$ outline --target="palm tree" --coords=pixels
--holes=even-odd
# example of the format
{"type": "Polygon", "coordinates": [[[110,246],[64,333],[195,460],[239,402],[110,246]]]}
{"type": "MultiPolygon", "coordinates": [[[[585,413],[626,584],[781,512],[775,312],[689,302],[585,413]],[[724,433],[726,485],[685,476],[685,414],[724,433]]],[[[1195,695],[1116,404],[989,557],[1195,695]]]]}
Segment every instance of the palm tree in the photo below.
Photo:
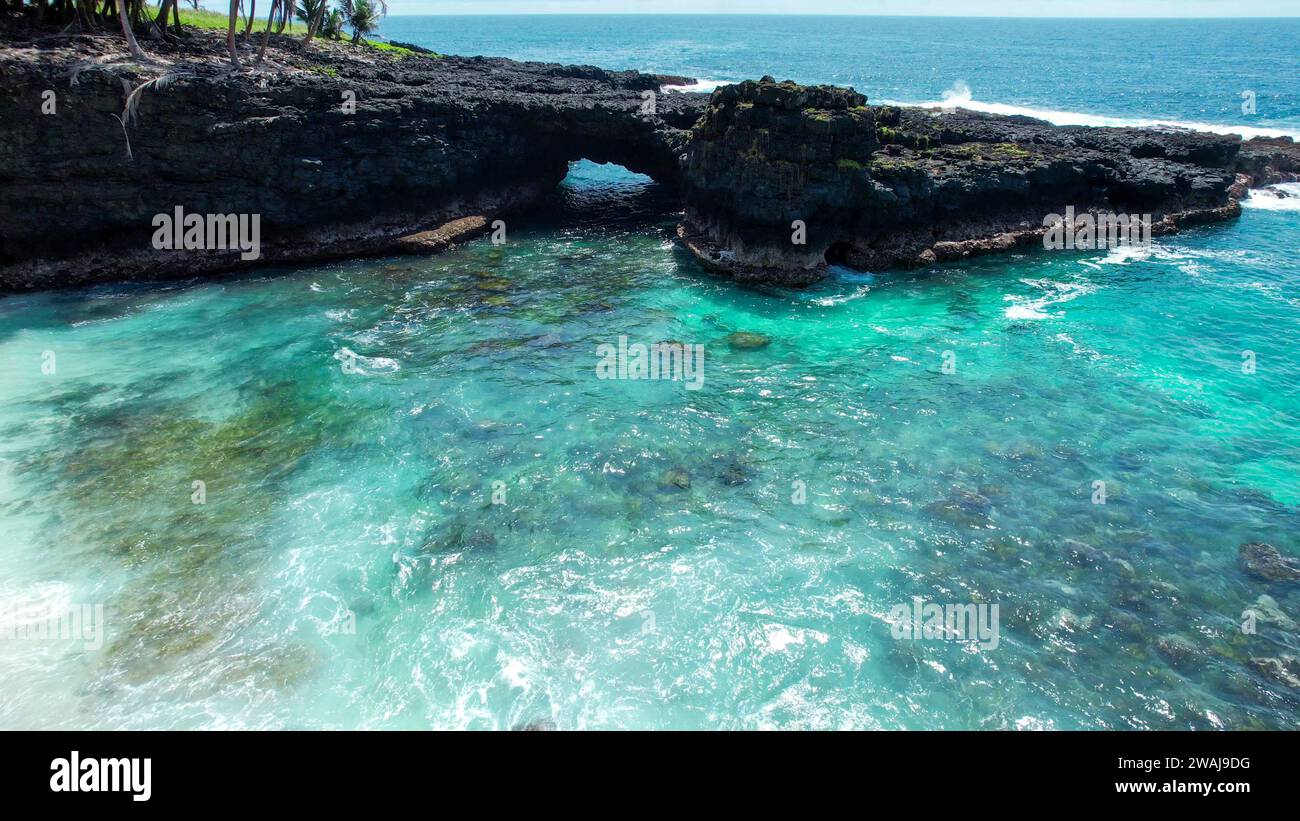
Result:
{"type": "Polygon", "coordinates": [[[332,40],[341,40],[344,26],[346,21],[343,12],[336,8],[331,10],[322,20],[320,35],[332,40]]]}
{"type": "Polygon", "coordinates": [[[305,44],[309,44],[314,36],[318,31],[328,6],[328,0],[318,0],[309,14],[303,17],[308,24],[307,32],[304,41],[305,44]]]}
{"type": "Polygon", "coordinates": [[[385,0],[345,0],[344,9],[349,23],[353,29],[352,43],[359,43],[364,36],[378,28],[380,17],[386,15],[386,5],[385,0]]]}
{"type": "Polygon", "coordinates": [[[238,19],[239,0],[230,0],[229,23],[227,37],[227,42],[230,54],[232,69],[238,71],[241,67],[235,37],[238,19]]]}
{"type": "MultiPolygon", "coordinates": [[[[127,0],[117,0],[117,8],[120,25],[130,53],[133,59],[142,61],[147,59],[134,35],[132,25],[129,19],[127,0]]],[[[232,0],[232,10],[233,4],[237,0],[232,0]]]]}
{"type": "Polygon", "coordinates": [[[273,22],[280,7],[280,0],[272,0],[272,4],[268,13],[268,17],[265,31],[254,65],[255,68],[260,67],[265,55],[273,22]]]}
{"type": "Polygon", "coordinates": [[[315,17],[320,6],[328,4],[328,0],[299,0],[296,11],[296,15],[298,19],[305,23],[310,24],[315,17]]]}

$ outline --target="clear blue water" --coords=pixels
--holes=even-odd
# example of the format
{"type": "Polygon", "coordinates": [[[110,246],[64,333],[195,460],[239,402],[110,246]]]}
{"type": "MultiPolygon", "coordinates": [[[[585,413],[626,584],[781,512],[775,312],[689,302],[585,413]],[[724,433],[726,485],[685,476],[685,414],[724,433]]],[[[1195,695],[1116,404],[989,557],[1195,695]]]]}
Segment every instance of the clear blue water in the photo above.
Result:
{"type": "MultiPolygon", "coordinates": [[[[1248,659],[1300,653],[1296,624],[1275,617],[1243,635],[1240,615],[1263,595],[1300,622],[1300,589],[1255,582],[1237,569],[1237,545],[1258,540],[1300,554],[1300,210],[1261,198],[1236,222],[1160,239],[1150,253],[1030,253],[874,276],[843,270],[811,290],[745,289],[705,275],[672,243],[673,202],[645,177],[579,162],[545,214],[511,226],[505,247],[478,240],[438,257],[352,261],[203,282],[102,287],[0,298],[0,602],[104,603],[108,638],[100,649],[71,642],[0,641],[0,727],[128,727],[989,728],[1288,728],[1297,725],[1296,692],[1253,672],[1248,659]],[[705,344],[705,385],[596,379],[596,346],[619,338],[705,344]],[[1000,605],[999,646],[893,639],[888,611],[914,598],[1000,605]],[[766,348],[737,350],[726,339],[737,330],[770,336],[766,348]],[[192,504],[194,480],[206,482],[206,505],[192,504]],[[1107,482],[1107,504],[1092,504],[1096,480],[1107,482]],[[1255,352],[1256,373],[1241,372],[1244,350],[1255,352]],[[1174,640],[1193,657],[1182,661],[1166,650],[1174,640]]],[[[670,70],[690,67],[581,57],[596,24],[566,17],[537,27],[503,26],[479,50],[670,70]],[[555,33],[561,23],[578,27],[567,47],[555,33]]],[[[1123,106],[1101,92],[1087,102],[1049,96],[1021,102],[1118,116],[1190,114],[1123,106]]],[[[921,97],[933,62],[953,59],[946,45],[908,62],[921,97]]],[[[824,50],[822,74],[860,70],[824,50]]],[[[1015,43],[1003,43],[989,64],[1015,60],[1015,43]]],[[[1125,51],[1098,52],[1122,67],[1125,51]]]]}
{"type": "Polygon", "coordinates": [[[391,16],[382,21],[381,35],[451,54],[500,56],[548,62],[577,63],[682,75],[712,82],[733,82],[768,74],[805,83],[851,85],[874,102],[933,103],[953,94],[969,106],[1007,113],[1039,114],[1062,124],[1122,124],[1171,121],[1300,136],[1300,19],[1182,20],[1122,20],[689,15],[561,16],[391,16]],[[1242,113],[1242,91],[1254,91],[1255,114],[1242,113]]]}

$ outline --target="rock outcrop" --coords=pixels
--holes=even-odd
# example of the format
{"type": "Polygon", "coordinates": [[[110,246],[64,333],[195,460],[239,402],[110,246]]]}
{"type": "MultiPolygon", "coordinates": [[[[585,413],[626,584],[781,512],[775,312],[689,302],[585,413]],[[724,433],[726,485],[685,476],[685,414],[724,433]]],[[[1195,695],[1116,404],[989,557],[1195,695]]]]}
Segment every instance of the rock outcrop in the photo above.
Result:
{"type": "Polygon", "coordinates": [[[1046,216],[1073,207],[1077,213],[1152,214],[1154,234],[1169,233],[1184,225],[1236,217],[1238,171],[1272,182],[1294,162],[1289,141],[1253,145],[1245,170],[1238,166],[1242,144],[1238,137],[1182,131],[1054,126],[1037,120],[969,112],[868,106],[864,97],[848,89],[803,86],[766,77],[717,90],[691,138],[685,173],[687,218],[678,234],[707,267],[743,280],[804,284],[822,277],[828,261],[865,269],[924,264],[1041,243],[1046,216]]]}
{"type": "Polygon", "coordinates": [[[434,252],[483,231],[495,219],[533,207],[562,180],[571,159],[615,162],[679,189],[686,211],[679,235],[706,267],[738,279],[799,285],[816,280],[831,261],[866,269],[923,264],[1039,243],[1045,215],[1065,209],[1153,214],[1156,233],[1235,216],[1246,187],[1297,178],[1300,150],[1289,140],[1251,140],[1189,132],[1057,127],[1027,118],[874,106],[852,89],[804,86],[763,78],[701,94],[659,92],[685,78],[496,59],[387,54],[378,50],[276,37],[263,69],[230,74],[219,36],[193,29],[182,42],[150,42],[153,64],[132,64],[116,36],[34,33],[4,24],[0,34],[0,291],[118,280],[183,277],[236,268],[369,254],[434,252]],[[156,250],[153,218],[181,207],[186,213],[259,215],[260,254],[252,259],[238,249],[156,250]]]}
{"type": "Polygon", "coordinates": [[[1247,575],[1270,582],[1300,582],[1300,561],[1283,555],[1277,548],[1265,543],[1247,543],[1239,546],[1238,555],[1240,567],[1247,575]]]}
{"type": "Polygon", "coordinates": [[[386,55],[380,51],[319,42],[305,50],[297,38],[275,38],[269,70],[230,74],[217,37],[195,30],[184,44],[149,45],[168,64],[136,66],[124,61],[117,38],[102,36],[45,37],[38,46],[10,31],[0,53],[0,286],[10,290],[113,280],[176,277],[253,265],[432,248],[457,231],[404,239],[470,216],[490,220],[531,207],[563,179],[569,161],[584,158],[618,163],[673,186],[679,182],[680,156],[706,97],[692,94],[657,94],[650,114],[644,94],[681,78],[484,58],[386,55]],[[153,218],[179,206],[192,213],[260,215],[261,256],[242,261],[237,251],[161,252],[152,248],[153,218]],[[52,91],[54,113],[41,113],[52,91]]]}
{"type": "Polygon", "coordinates": [[[820,276],[827,248],[842,236],[851,235],[862,216],[853,211],[878,199],[865,165],[879,147],[874,126],[875,117],[863,96],[849,89],[778,84],[767,77],[717,89],[693,134],[686,161],[685,182],[686,220],[678,234],[706,266],[741,280],[782,281],[793,285],[820,276]]]}

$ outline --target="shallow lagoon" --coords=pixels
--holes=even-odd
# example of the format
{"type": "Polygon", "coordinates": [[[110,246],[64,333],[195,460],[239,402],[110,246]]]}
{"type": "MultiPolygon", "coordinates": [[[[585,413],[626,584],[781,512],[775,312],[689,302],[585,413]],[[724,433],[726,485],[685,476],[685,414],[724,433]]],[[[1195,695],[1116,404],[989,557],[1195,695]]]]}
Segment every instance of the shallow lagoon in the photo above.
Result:
{"type": "Polygon", "coordinates": [[[673,243],[669,200],[645,179],[582,163],[544,216],[511,227],[505,247],[475,241],[443,256],[358,261],[209,282],[112,287],[0,298],[0,597],[105,604],[107,637],[98,651],[74,643],[0,642],[1,727],[985,727],[1128,728],[1295,727],[1297,695],[1249,670],[1247,658],[1298,652],[1300,635],[1272,621],[1244,636],[1240,614],[1263,593],[1300,621],[1300,591],[1260,584],[1237,569],[1237,545],[1261,540],[1300,553],[1300,232],[1294,210],[1249,208],[1239,222],[1160,239],[1150,253],[1045,253],[987,258],[919,273],[842,272],[810,291],[745,290],[703,274],[673,243]],[[913,599],[1000,604],[999,646],[891,639],[889,609],[913,599]],[[704,384],[596,379],[597,346],[619,338],[706,345],[704,384]],[[727,344],[736,331],[770,336],[759,349],[727,344]],[[57,373],[41,374],[43,351],[56,352],[57,373]],[[1106,505],[1092,503],[1096,480],[1106,481],[1106,505]],[[193,505],[194,480],[205,482],[206,504],[193,505]],[[1244,350],[1255,352],[1256,373],[1242,373],[1244,350]]]}

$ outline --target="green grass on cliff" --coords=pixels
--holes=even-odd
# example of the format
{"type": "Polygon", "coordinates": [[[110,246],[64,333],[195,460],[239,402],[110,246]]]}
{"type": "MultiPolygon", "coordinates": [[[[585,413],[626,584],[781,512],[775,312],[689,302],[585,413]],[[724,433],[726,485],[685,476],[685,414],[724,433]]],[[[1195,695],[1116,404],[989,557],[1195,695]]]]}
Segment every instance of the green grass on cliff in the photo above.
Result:
{"type": "MultiPolygon", "coordinates": [[[[228,30],[228,14],[205,9],[180,8],[180,18],[183,25],[191,25],[197,28],[224,31],[228,30]]],[[[254,31],[262,31],[265,27],[265,18],[261,18],[260,23],[255,22],[254,31]]],[[[237,31],[242,33],[245,24],[242,17],[238,20],[237,31]]],[[[292,20],[284,31],[289,32],[295,30],[292,20]]]]}
{"type": "MultiPolygon", "coordinates": [[[[181,8],[180,13],[181,23],[202,29],[224,31],[228,30],[228,14],[206,9],[181,8]]],[[[375,49],[389,55],[399,57],[418,56],[418,52],[382,41],[368,41],[362,40],[361,46],[375,49]]],[[[296,28],[292,22],[285,29],[286,33],[304,34],[305,30],[301,25],[296,28]]],[[[260,18],[254,24],[253,31],[256,35],[265,29],[265,18],[260,18]]],[[[245,24],[243,18],[240,18],[236,31],[242,34],[245,24]]],[[[350,37],[346,37],[339,42],[350,46],[350,37]]],[[[435,57],[440,55],[431,53],[425,56],[435,57]]]]}
{"type": "MultiPolygon", "coordinates": [[[[419,54],[410,49],[381,41],[363,41],[364,45],[368,46],[392,55],[401,57],[416,56],[419,54]]],[[[428,54],[427,56],[441,56],[434,54],[428,54]]]]}

